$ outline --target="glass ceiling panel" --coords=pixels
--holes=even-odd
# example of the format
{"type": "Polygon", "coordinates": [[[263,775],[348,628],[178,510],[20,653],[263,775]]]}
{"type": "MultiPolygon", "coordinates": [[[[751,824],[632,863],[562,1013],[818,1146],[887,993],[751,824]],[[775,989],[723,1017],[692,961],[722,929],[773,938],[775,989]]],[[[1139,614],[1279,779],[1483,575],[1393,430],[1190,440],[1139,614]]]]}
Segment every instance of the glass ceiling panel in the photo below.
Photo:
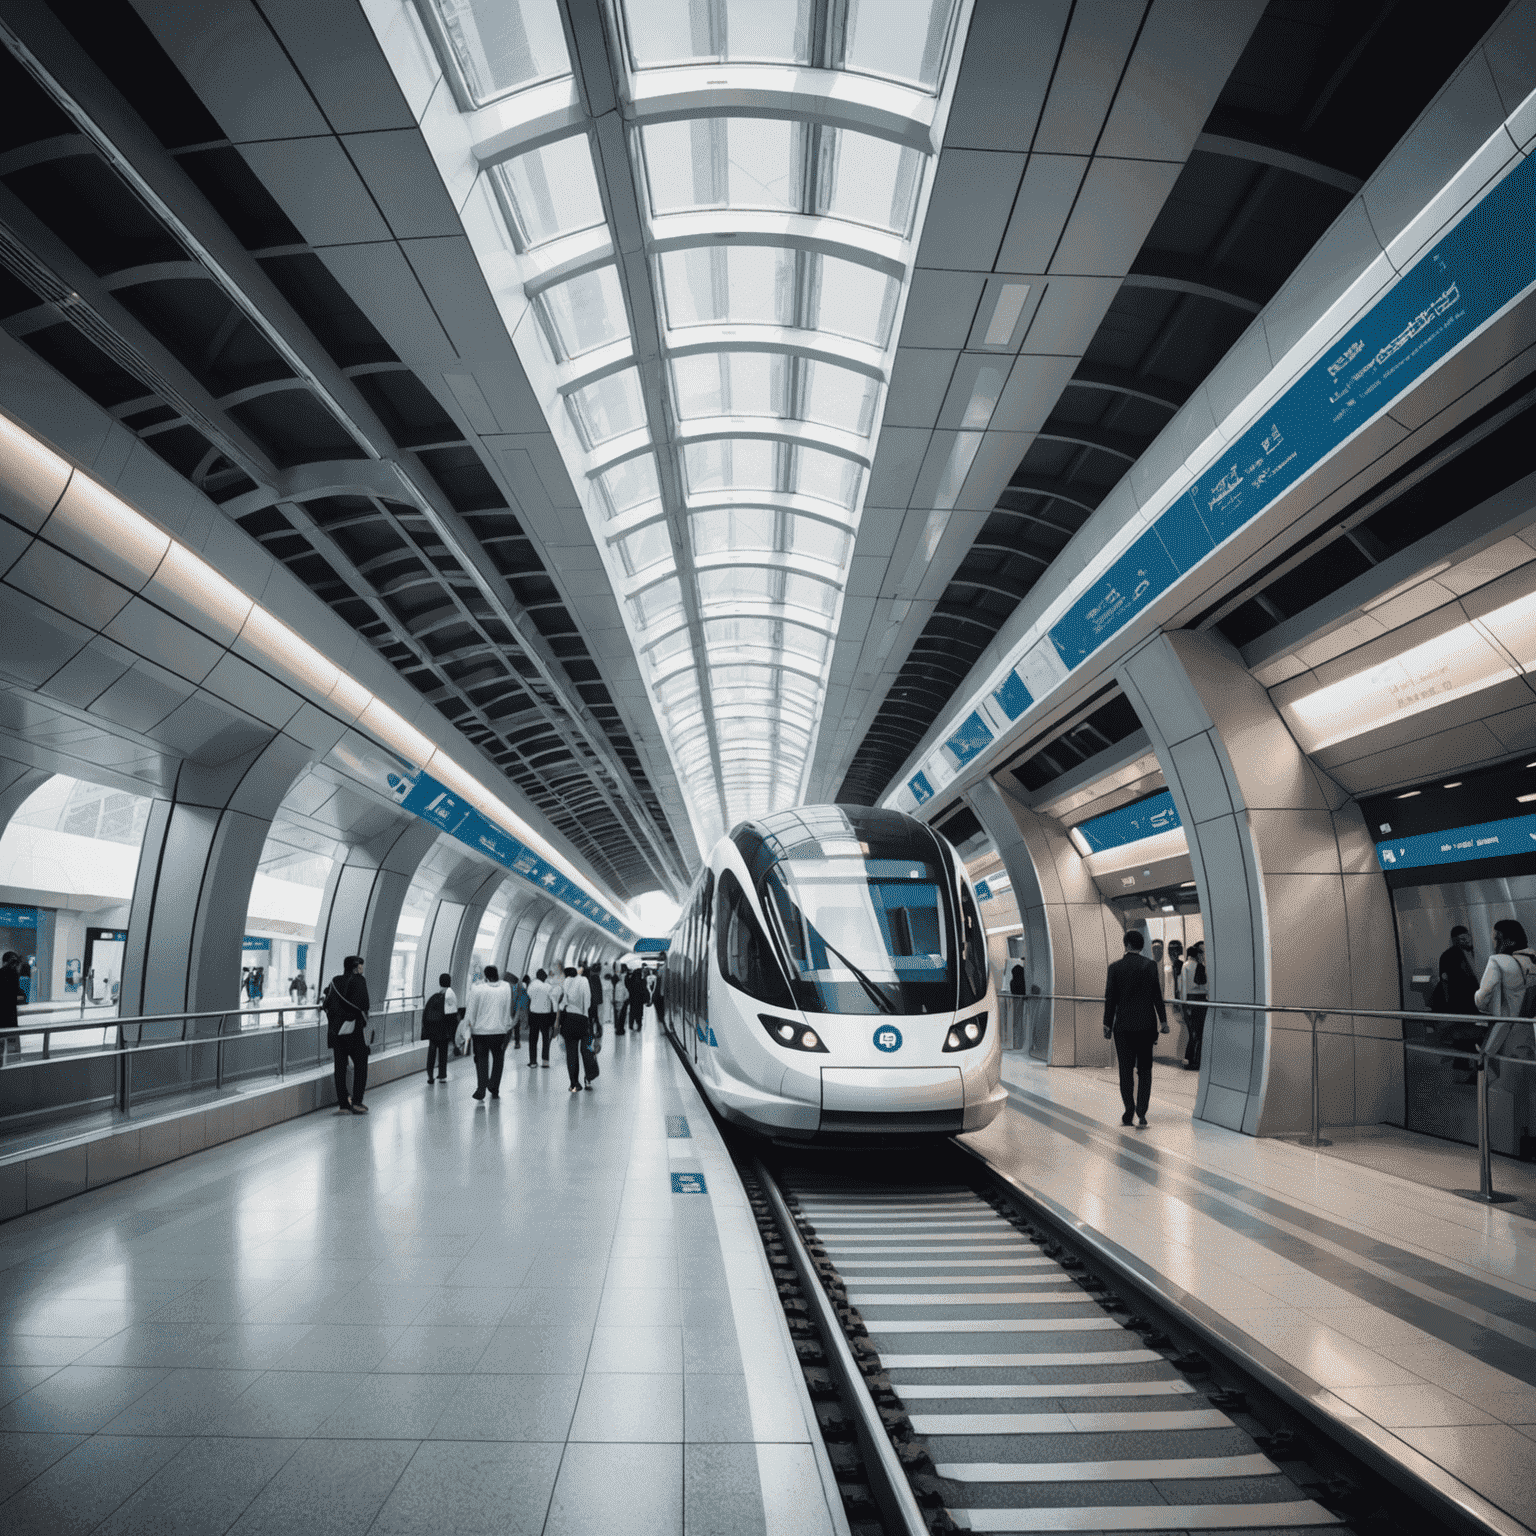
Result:
{"type": "Polygon", "coordinates": [[[544,291],[538,298],[551,340],[561,357],[573,358],[629,335],[621,287],[615,266],[606,266],[577,276],[544,291]]]}
{"type": "Polygon", "coordinates": [[[466,96],[477,105],[483,105],[542,81],[572,73],[557,0],[432,0],[459,72],[466,96]]]}
{"type": "Polygon", "coordinates": [[[675,329],[704,324],[726,323],[789,326],[794,325],[795,253],[784,247],[709,245],[662,253],[660,263],[668,324],[675,329]]]}
{"type": "Polygon", "coordinates": [[[811,0],[625,0],[625,15],[632,59],[636,68],[725,60],[798,64],[809,64],[811,0]]]}
{"type": "Polygon", "coordinates": [[[899,285],[894,278],[883,277],[865,266],[836,257],[822,256],[818,261],[819,277],[816,328],[884,348],[888,343],[899,295],[899,285]]]}
{"type": "Polygon", "coordinates": [[[862,467],[852,460],[817,449],[798,447],[794,451],[794,487],[799,493],[833,503],[850,510],[856,503],[862,472],[862,467]]]}
{"type": "Polygon", "coordinates": [[[743,439],[728,439],[684,446],[684,464],[688,491],[693,494],[722,489],[772,490],[777,488],[777,445],[772,441],[743,439]]]}
{"type": "Polygon", "coordinates": [[[954,0],[848,0],[843,60],[845,68],[916,86],[933,93],[937,87],[954,0]]]}
{"type": "Polygon", "coordinates": [[[672,561],[672,548],[668,526],[663,522],[650,524],[618,541],[618,549],[627,574],[634,576],[664,561],[672,561]]]}
{"type": "Polygon", "coordinates": [[[838,591],[828,584],[807,576],[785,573],[783,577],[784,589],[783,601],[789,605],[810,609],[829,619],[835,609],[838,591]]]}
{"type": "Polygon", "coordinates": [[[567,406],[588,447],[594,448],[605,442],[646,425],[645,405],[641,389],[638,369],[631,368],[605,377],[567,396],[567,406]]]}
{"type": "Polygon", "coordinates": [[[655,626],[658,622],[682,609],[682,594],[678,579],[674,576],[647,589],[630,599],[639,626],[643,629],[655,626]]]}
{"type": "Polygon", "coordinates": [[[696,556],[703,557],[731,550],[770,550],[775,548],[779,515],[770,509],[744,508],[740,509],[719,509],[695,514],[690,518],[693,546],[696,556]]]}
{"type": "Polygon", "coordinates": [[[790,552],[841,566],[847,557],[851,537],[841,530],[811,518],[793,517],[788,519],[786,543],[790,552]]]}
{"type": "Polygon", "coordinates": [[[609,506],[611,515],[618,515],[650,502],[660,502],[660,489],[654,457],[649,452],[623,461],[598,475],[598,483],[609,506]]]}
{"type": "Polygon", "coordinates": [[[654,670],[658,669],[674,659],[691,651],[691,640],[686,630],[680,629],[658,641],[647,650],[646,654],[654,670]]]}
{"type": "Polygon", "coordinates": [[[520,250],[530,250],[559,237],[603,225],[605,217],[587,136],[575,135],[493,166],[490,173],[511,222],[515,242],[520,250]]]}
{"type": "Polygon", "coordinates": [[[876,380],[848,369],[811,360],[804,365],[805,376],[803,416],[807,419],[866,437],[871,433],[879,386],[876,380]]]}
{"type": "Polygon", "coordinates": [[[776,573],[760,567],[746,567],[700,571],[697,577],[701,600],[706,607],[728,606],[748,602],[773,601],[771,582],[776,573]]]}
{"type": "Polygon", "coordinates": [[[678,413],[683,420],[725,415],[785,417],[788,413],[788,360],[783,353],[756,352],[725,352],[677,358],[672,365],[678,413]]]}
{"type": "Polygon", "coordinates": [[[802,211],[803,124],[786,120],[737,116],[688,120],[650,125],[641,130],[654,215],[722,208],[784,212],[802,211]]]}
{"type": "Polygon", "coordinates": [[[924,158],[916,151],[870,135],[839,129],[822,132],[821,178],[818,185],[815,212],[905,235],[910,228],[918,181],[924,158]],[[829,134],[835,136],[830,157],[825,150],[829,134]]]}

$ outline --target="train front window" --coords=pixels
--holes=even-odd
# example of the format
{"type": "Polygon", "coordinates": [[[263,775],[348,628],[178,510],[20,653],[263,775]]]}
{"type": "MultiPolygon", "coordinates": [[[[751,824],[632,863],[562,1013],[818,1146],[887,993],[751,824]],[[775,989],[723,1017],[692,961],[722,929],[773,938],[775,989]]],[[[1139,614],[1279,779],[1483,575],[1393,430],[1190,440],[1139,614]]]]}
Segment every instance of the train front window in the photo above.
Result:
{"type": "Polygon", "coordinates": [[[853,1014],[915,1014],[951,1011],[955,1006],[956,982],[941,871],[928,861],[860,858],[787,859],[774,864],[762,881],[765,906],[772,912],[789,959],[795,1002],[806,1012],[853,1014]]]}

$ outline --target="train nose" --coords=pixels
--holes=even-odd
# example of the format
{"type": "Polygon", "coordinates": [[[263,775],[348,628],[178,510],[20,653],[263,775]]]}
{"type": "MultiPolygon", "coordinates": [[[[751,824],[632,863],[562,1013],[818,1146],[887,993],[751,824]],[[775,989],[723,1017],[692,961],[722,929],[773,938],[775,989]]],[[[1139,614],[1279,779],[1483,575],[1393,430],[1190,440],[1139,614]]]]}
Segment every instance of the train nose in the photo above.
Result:
{"type": "Polygon", "coordinates": [[[822,1069],[822,1106],[824,1111],[857,1112],[877,1108],[896,1111],[920,1111],[960,1109],[965,1105],[961,1069],[957,1067],[869,1068],[826,1067],[822,1069]]]}

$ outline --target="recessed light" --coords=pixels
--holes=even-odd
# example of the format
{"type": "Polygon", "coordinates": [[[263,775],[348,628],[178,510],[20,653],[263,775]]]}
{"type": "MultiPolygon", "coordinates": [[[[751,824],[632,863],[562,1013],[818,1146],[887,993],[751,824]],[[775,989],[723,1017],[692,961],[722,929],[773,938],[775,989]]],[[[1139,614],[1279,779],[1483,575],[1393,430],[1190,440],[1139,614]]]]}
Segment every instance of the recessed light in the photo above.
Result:
{"type": "Polygon", "coordinates": [[[1462,781],[1452,781],[1441,786],[1445,789],[1452,789],[1458,787],[1462,787],[1462,781]]]}
{"type": "Polygon", "coordinates": [[[1422,792],[1418,790],[1414,790],[1405,792],[1396,796],[1399,800],[1402,800],[1419,796],[1422,792]]]}
{"type": "Polygon", "coordinates": [[[1536,800],[1536,792],[1531,794],[1521,795],[1516,797],[1518,803],[1528,803],[1536,800]]]}

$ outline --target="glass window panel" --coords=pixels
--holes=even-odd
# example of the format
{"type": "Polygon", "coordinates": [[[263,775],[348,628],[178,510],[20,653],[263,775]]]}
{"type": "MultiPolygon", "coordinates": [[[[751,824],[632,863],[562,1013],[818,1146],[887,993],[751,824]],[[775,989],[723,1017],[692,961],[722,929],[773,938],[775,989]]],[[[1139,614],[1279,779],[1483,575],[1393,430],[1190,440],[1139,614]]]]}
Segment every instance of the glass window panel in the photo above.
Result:
{"type": "Polygon", "coordinates": [[[853,461],[824,451],[801,447],[795,453],[794,485],[799,493],[834,503],[841,507],[852,508],[856,500],[862,469],[853,461]]]}
{"type": "Polygon", "coordinates": [[[772,510],[756,508],[721,509],[695,514],[691,519],[694,551],[700,557],[731,550],[769,550],[775,547],[777,516],[772,510]]]}
{"type": "Polygon", "coordinates": [[[849,0],[843,67],[920,87],[932,92],[938,83],[953,0],[849,0]]]}
{"type": "Polygon", "coordinates": [[[654,458],[649,452],[622,462],[603,472],[597,479],[614,515],[623,513],[660,498],[659,482],[654,458]]]}
{"type": "Polygon", "coordinates": [[[763,352],[730,352],[679,358],[672,363],[679,417],[684,420],[721,415],[785,416],[787,412],[787,366],[784,354],[763,352]]]}
{"type": "Polygon", "coordinates": [[[630,600],[640,628],[649,628],[666,616],[682,608],[681,587],[676,577],[671,577],[636,595],[630,600]]]}
{"type": "Polygon", "coordinates": [[[841,567],[847,556],[850,535],[839,529],[811,518],[795,517],[790,519],[787,537],[788,551],[833,564],[841,567]]]}
{"type": "Polygon", "coordinates": [[[686,629],[680,628],[667,635],[646,650],[646,654],[653,669],[660,668],[691,650],[691,639],[686,629]]]}
{"type": "Polygon", "coordinates": [[[720,117],[657,124],[641,129],[653,212],[658,215],[714,208],[801,211],[801,125],[793,121],[748,117],[720,117]]]}
{"type": "Polygon", "coordinates": [[[834,257],[823,256],[819,263],[818,329],[882,347],[887,346],[899,289],[896,281],[866,266],[834,257]]]}
{"type": "Polygon", "coordinates": [[[543,80],[570,74],[571,68],[557,0],[433,0],[466,93],[479,106],[543,80]]]}
{"type": "Polygon", "coordinates": [[[646,425],[645,407],[637,369],[627,369],[586,386],[567,397],[567,405],[589,448],[646,425]]]}
{"type": "Polygon", "coordinates": [[[744,439],[726,439],[711,442],[687,445],[683,453],[689,492],[694,493],[733,488],[772,490],[776,487],[776,463],[775,444],[768,441],[744,439]]]}
{"type": "Polygon", "coordinates": [[[493,166],[491,174],[510,211],[517,245],[526,251],[556,238],[605,224],[605,217],[587,136],[575,135],[493,166]]]}
{"type": "Polygon", "coordinates": [[[660,681],[656,686],[656,693],[665,708],[670,708],[690,698],[698,698],[698,678],[692,671],[685,671],[660,681]]]}
{"type": "Polygon", "coordinates": [[[670,561],[672,554],[670,535],[666,523],[654,523],[646,526],[618,541],[618,547],[626,572],[633,576],[664,560],[670,561]]]}
{"type": "Polygon", "coordinates": [[[809,661],[818,667],[824,662],[829,642],[827,635],[796,624],[784,624],[783,629],[783,649],[799,657],[803,661],[809,661]]]}
{"type": "Polygon", "coordinates": [[[632,58],[637,69],[712,60],[809,63],[811,0],[626,0],[625,11],[632,58]]]}
{"type": "Polygon", "coordinates": [[[774,573],[762,568],[735,568],[699,572],[697,577],[701,600],[706,607],[768,601],[770,597],[770,581],[774,573]]]}
{"type": "Polygon", "coordinates": [[[916,151],[870,135],[835,129],[836,138],[830,173],[825,175],[818,189],[818,212],[905,235],[910,227],[918,177],[924,158],[916,151]]]}
{"type": "Polygon", "coordinates": [[[710,650],[735,645],[770,647],[774,645],[776,625],[771,619],[754,618],[714,618],[705,623],[706,646],[710,650]]]}
{"type": "Polygon", "coordinates": [[[811,609],[827,617],[831,616],[837,600],[837,592],[835,588],[809,577],[786,573],[784,580],[784,601],[787,605],[811,609]]]}
{"type": "Polygon", "coordinates": [[[848,369],[812,360],[805,365],[804,417],[808,420],[822,423],[862,436],[868,436],[872,430],[874,413],[879,386],[876,380],[848,369]]]}
{"type": "Polygon", "coordinates": [[[748,245],[727,247],[716,245],[662,253],[660,263],[669,327],[676,328],[715,323],[789,325],[794,323],[794,253],[786,248],[748,245]]]}
{"type": "Polygon", "coordinates": [[[540,301],[553,342],[564,357],[575,357],[628,335],[628,327],[621,287],[615,266],[606,266],[558,284],[540,295],[540,301]]]}

